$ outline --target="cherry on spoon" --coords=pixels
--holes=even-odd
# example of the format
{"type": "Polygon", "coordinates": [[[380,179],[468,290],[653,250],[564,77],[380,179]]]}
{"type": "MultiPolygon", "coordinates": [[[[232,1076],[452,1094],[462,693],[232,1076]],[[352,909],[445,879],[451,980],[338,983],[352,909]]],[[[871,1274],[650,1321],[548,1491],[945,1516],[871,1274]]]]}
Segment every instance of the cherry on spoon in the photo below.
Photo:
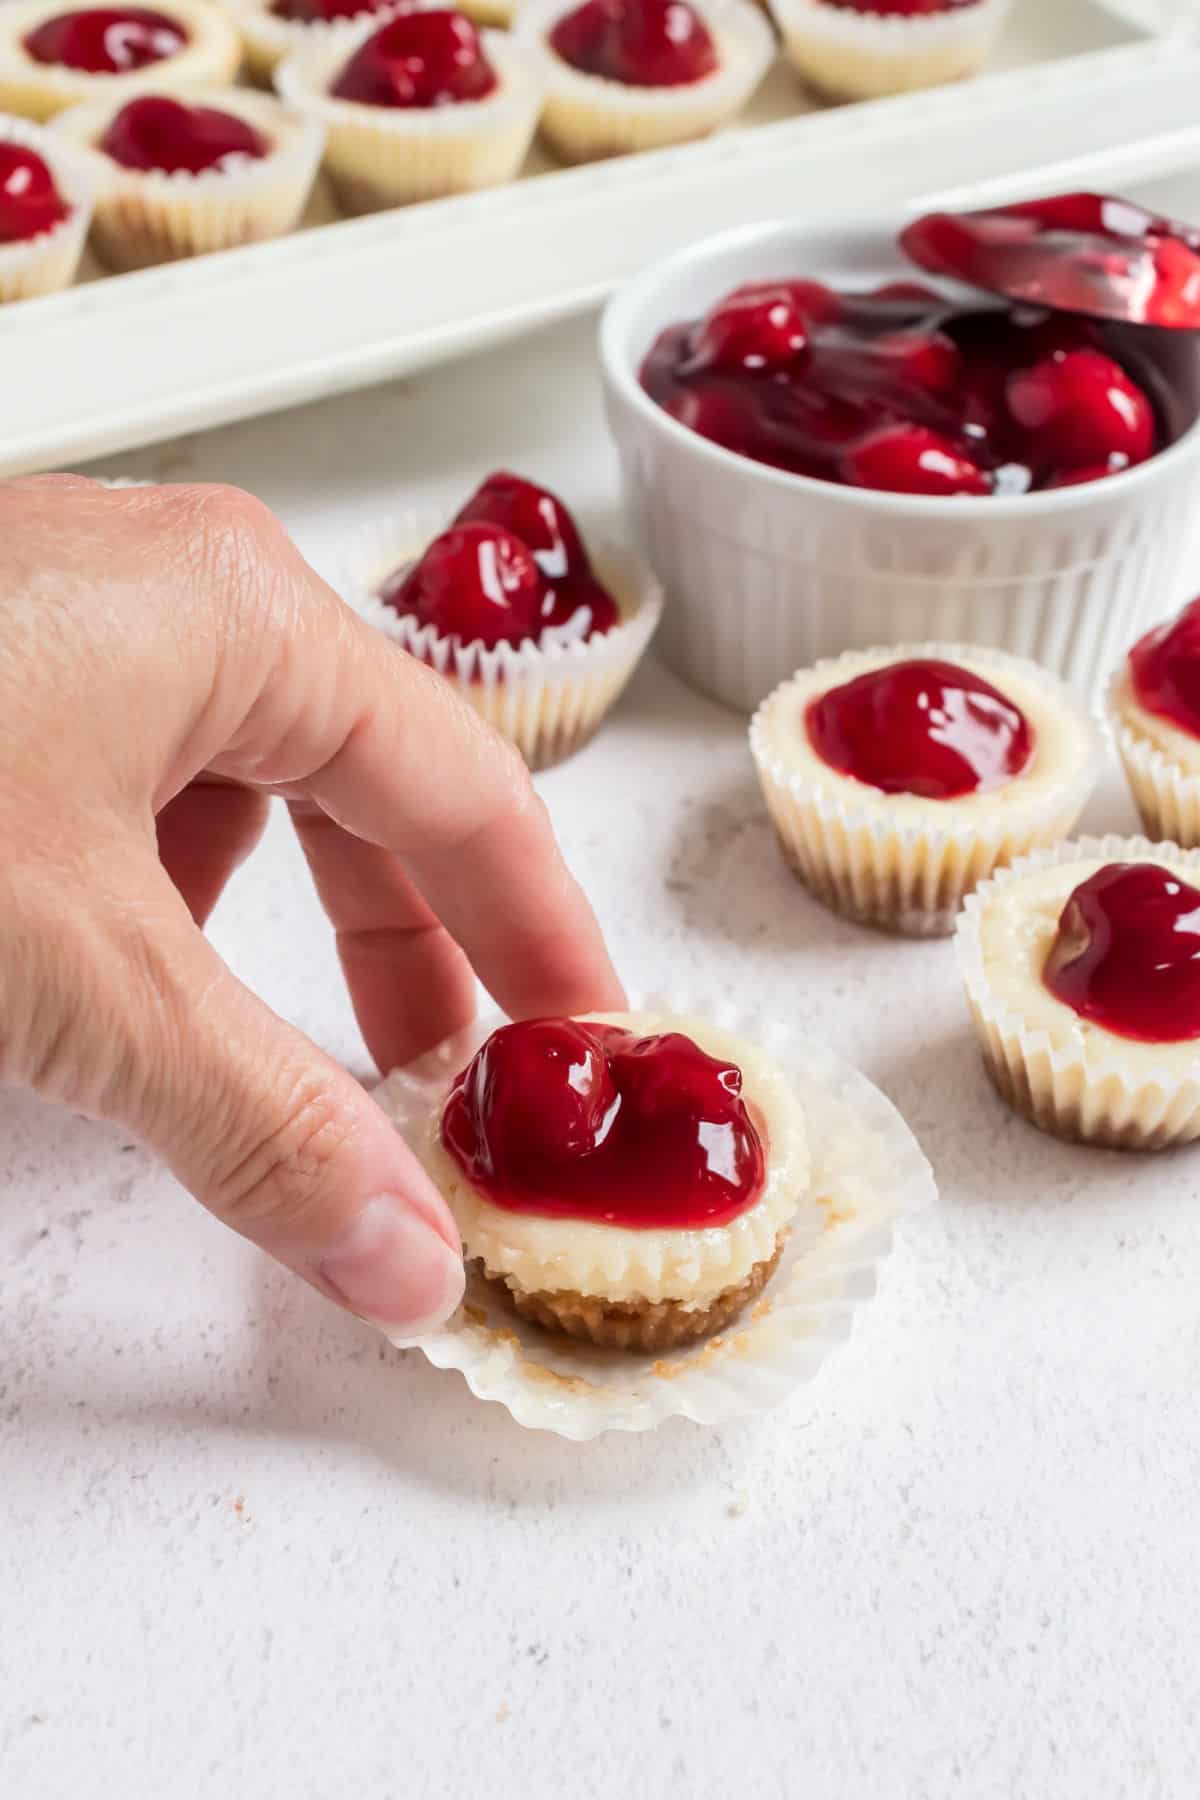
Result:
{"type": "Polygon", "coordinates": [[[919,267],[1017,301],[1098,319],[1182,330],[1200,330],[1200,229],[1150,214],[1138,205],[1119,198],[1081,192],[999,208],[958,214],[942,212],[924,215],[906,228],[899,242],[919,267]]]}

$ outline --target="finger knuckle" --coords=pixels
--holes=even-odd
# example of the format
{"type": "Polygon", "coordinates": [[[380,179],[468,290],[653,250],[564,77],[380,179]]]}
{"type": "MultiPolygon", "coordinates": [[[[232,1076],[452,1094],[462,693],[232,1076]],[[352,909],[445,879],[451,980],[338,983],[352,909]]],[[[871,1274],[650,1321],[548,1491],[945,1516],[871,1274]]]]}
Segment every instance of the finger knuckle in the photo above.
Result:
{"type": "Polygon", "coordinates": [[[275,1097],[270,1117],[252,1121],[242,1131],[229,1134],[226,1165],[217,1172],[213,1206],[228,1223],[251,1239],[286,1230],[289,1236],[302,1238],[308,1228],[319,1236],[322,1217],[336,1197],[341,1159],[355,1132],[354,1121],[319,1073],[298,1073],[275,1097]]]}

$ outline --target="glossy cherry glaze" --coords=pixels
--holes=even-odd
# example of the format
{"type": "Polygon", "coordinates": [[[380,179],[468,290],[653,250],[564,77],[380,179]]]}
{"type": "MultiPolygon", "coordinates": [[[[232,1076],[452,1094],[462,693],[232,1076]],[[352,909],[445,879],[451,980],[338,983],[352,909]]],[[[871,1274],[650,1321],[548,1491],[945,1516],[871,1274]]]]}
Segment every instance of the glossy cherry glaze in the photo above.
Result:
{"type": "Polygon", "coordinates": [[[360,104],[389,108],[431,108],[482,100],[498,87],[497,75],[484,51],[478,31],[468,18],[450,8],[400,14],[367,38],[348,61],[330,89],[333,96],[360,104]]]}
{"type": "Polygon", "coordinates": [[[0,142],[0,244],[11,244],[29,241],[69,218],[71,208],[58,191],[49,167],[37,153],[19,144],[0,142]]]}
{"type": "Polygon", "coordinates": [[[380,597],[395,610],[465,644],[480,641],[490,648],[503,641],[516,645],[553,628],[558,642],[583,641],[613,628],[621,618],[617,603],[596,577],[574,519],[556,495],[518,476],[502,471],[490,475],[459,512],[451,530],[435,540],[418,563],[398,570],[380,589],[380,597]]]}
{"type": "Polygon", "coordinates": [[[689,85],[710,76],[720,65],[715,43],[701,16],[684,0],[587,0],[559,20],[549,34],[549,45],[562,60],[584,73],[634,87],[672,87],[689,85]]]}
{"type": "Polygon", "coordinates": [[[270,11],[276,16],[292,22],[305,24],[349,19],[372,13],[394,4],[394,0],[271,0],[270,11]]]}
{"type": "Polygon", "coordinates": [[[1128,201],[1090,193],[1075,193],[1002,208],[962,214],[935,213],[919,218],[901,235],[901,247],[920,266],[1015,300],[1101,319],[1188,329],[1200,328],[1200,230],[1150,214],[1128,201]]]}
{"type": "Polygon", "coordinates": [[[93,74],[117,74],[137,70],[177,54],[189,41],[185,27],[162,13],[140,8],[99,8],[66,11],[45,21],[23,39],[25,49],[34,60],[45,65],[58,65],[93,74]]]}
{"type": "Polygon", "coordinates": [[[749,284],[720,300],[703,319],[668,327],[642,364],[641,385],[676,420],[724,448],[785,471],[852,486],[934,497],[1006,495],[1103,478],[1148,458],[1167,438],[1150,398],[1110,352],[1103,326],[1025,309],[965,306],[916,283],[893,283],[866,293],[840,293],[813,281],[782,280],[749,284]]]}
{"type": "Polygon", "coordinates": [[[1076,888],[1063,911],[1055,940],[1043,970],[1044,984],[1055,997],[1085,1019],[1121,1037],[1150,1043],[1170,1043],[1200,1038],[1200,890],[1159,864],[1110,864],[1076,888]]]}
{"type": "Polygon", "coordinates": [[[995,790],[1022,773],[1034,752],[1035,732],[1019,708],[986,680],[963,668],[944,661],[913,659],[868,672],[815,698],[806,709],[805,724],[811,745],[824,762],[837,771],[888,794],[904,793],[938,801],[995,790]]]}
{"type": "Polygon", "coordinates": [[[494,1033],[453,1086],[442,1119],[443,1142],[475,1186],[504,1210],[644,1229],[695,1229],[726,1225],[758,1200],[766,1180],[765,1148],[741,1096],[742,1078],[738,1067],[712,1058],[679,1032],[642,1038],[618,1027],[554,1019],[511,1024],[494,1033]]]}
{"type": "Polygon", "coordinates": [[[1173,620],[1149,632],[1134,647],[1129,656],[1129,667],[1134,696],[1146,710],[1168,721],[1194,736],[1200,737],[1200,598],[1191,603],[1173,620]]]}
{"type": "Polygon", "coordinates": [[[270,153],[270,141],[248,122],[218,109],[189,105],[165,96],[142,96],[131,101],[115,115],[98,147],[121,166],[138,171],[199,174],[220,168],[228,158],[241,157],[258,160],[270,153]]]}

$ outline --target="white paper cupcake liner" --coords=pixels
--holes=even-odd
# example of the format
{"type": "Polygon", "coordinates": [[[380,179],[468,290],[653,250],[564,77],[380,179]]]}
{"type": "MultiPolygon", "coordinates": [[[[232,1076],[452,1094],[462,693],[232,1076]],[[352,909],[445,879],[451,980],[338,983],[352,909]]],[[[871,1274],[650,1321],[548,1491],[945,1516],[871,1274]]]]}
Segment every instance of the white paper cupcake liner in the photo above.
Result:
{"type": "Polygon", "coordinates": [[[51,171],[56,187],[71,209],[67,218],[30,240],[0,245],[0,304],[47,294],[68,287],[75,277],[92,220],[97,181],[88,159],[74,153],[45,130],[20,118],[0,118],[0,142],[22,145],[42,157],[51,171]]]}
{"type": "Polygon", "coordinates": [[[978,71],[988,56],[1010,8],[1010,0],[978,0],[975,5],[950,12],[916,16],[866,14],[826,4],[824,0],[768,0],[782,36],[786,55],[807,83],[832,99],[858,100],[911,91],[960,79],[978,71]]]}
{"type": "Polygon", "coordinates": [[[292,230],[303,212],[321,160],[323,135],[320,125],[271,97],[244,90],[193,88],[181,97],[186,104],[217,108],[250,123],[272,140],[273,150],[262,159],[236,158],[223,168],[200,173],[144,171],[124,168],[95,148],[124,101],[103,101],[69,109],[55,118],[51,130],[91,153],[103,169],[92,227],[92,244],[99,258],[112,270],[134,269],[273,238],[292,230]]]}
{"type": "Polygon", "coordinates": [[[326,128],[325,167],[345,211],[364,212],[424,201],[504,183],[517,175],[531,142],[542,107],[544,76],[539,58],[501,32],[482,32],[483,48],[498,77],[497,90],[482,100],[429,108],[389,108],[364,105],[332,97],[328,89],[358,46],[380,26],[375,18],[295,53],[277,67],[275,81],[278,93],[326,128]]]}
{"type": "Polygon", "coordinates": [[[407,560],[415,560],[449,524],[444,513],[426,512],[395,520],[360,545],[337,585],[350,604],[364,618],[452,681],[477,712],[515,744],[531,769],[543,769],[567,758],[590,739],[627,684],[655,632],[662,610],[661,587],[647,566],[625,547],[598,543],[590,548],[596,572],[622,608],[622,623],[585,641],[555,641],[552,632],[518,646],[502,643],[489,650],[477,642],[465,646],[397,613],[377,596],[378,583],[407,560]]]}
{"type": "Polygon", "coordinates": [[[704,137],[739,113],[765,74],[777,51],[773,34],[761,11],[748,0],[691,0],[718,44],[720,66],[711,76],[683,87],[639,88],[583,73],[565,62],[549,47],[548,36],[560,19],[576,9],[581,0],[528,0],[517,11],[513,34],[537,55],[545,69],[546,95],[540,130],[542,136],[563,161],[580,162],[651,149],[704,137]]]}
{"type": "MultiPolygon", "coordinates": [[[[520,1318],[478,1273],[470,1273],[465,1304],[451,1320],[416,1345],[438,1368],[459,1369],[475,1396],[503,1404],[518,1423],[582,1442],[610,1430],[644,1431],[675,1415],[709,1426],[772,1406],[815,1376],[832,1350],[849,1337],[856,1308],[874,1295],[880,1266],[890,1251],[894,1223],[930,1204],[937,1194],[928,1163],[896,1110],[862,1075],[797,1031],[734,1006],[671,995],[632,998],[635,1009],[701,1016],[760,1045],[786,1072],[804,1106],[812,1156],[811,1200],[796,1217],[777,1268],[761,1297],[725,1332],[704,1342],[659,1355],[591,1348],[545,1332],[520,1318]]],[[[498,1015],[478,1023],[383,1085],[376,1096],[404,1135],[416,1134],[455,1073],[503,1019],[498,1015]]]]}
{"type": "Polygon", "coordinates": [[[1200,1045],[1146,1045],[1129,1043],[1082,1020],[1064,1005],[1053,1029],[1030,1021],[998,994],[985,962],[981,934],[982,917],[997,898],[1018,905],[1021,880],[1035,871],[1078,861],[1111,862],[1148,861],[1176,869],[1191,883],[1200,883],[1200,855],[1141,837],[1109,836],[1074,840],[1037,852],[1002,870],[967,899],[958,925],[955,949],[987,1070],[999,1093],[1018,1113],[1047,1133],[1072,1141],[1111,1148],[1145,1151],[1165,1149],[1200,1139],[1200,1045]]]}
{"type": "Polygon", "coordinates": [[[859,923],[904,935],[924,938],[950,935],[964,897],[1002,863],[1068,835],[1093,789],[1102,758],[1099,735],[1064,683],[1025,660],[975,646],[927,643],[849,652],[799,672],[764,701],[750,724],[750,745],[769,812],[786,859],[800,879],[824,904],[859,923]],[[993,809],[967,812],[948,802],[945,820],[901,817],[889,797],[847,781],[828,786],[776,754],[769,741],[768,722],[799,688],[820,677],[814,696],[876,666],[881,655],[895,661],[935,658],[989,669],[1001,687],[1006,670],[1040,692],[1059,715],[1069,715],[1079,732],[1079,754],[1052,788],[1028,795],[1015,783],[993,809]]]}
{"type": "Polygon", "coordinates": [[[1106,697],[1105,721],[1120,758],[1146,835],[1153,840],[1170,840],[1184,848],[1200,847],[1200,773],[1190,771],[1140,733],[1126,716],[1119,700],[1127,678],[1124,663],[1111,681],[1106,697]]]}
{"type": "Polygon", "coordinates": [[[270,87],[276,68],[294,53],[314,46],[332,43],[367,20],[377,27],[403,10],[411,10],[411,0],[396,0],[391,4],[371,10],[364,6],[362,13],[328,21],[319,19],[308,22],[281,17],[271,10],[271,0],[219,0],[233,21],[241,37],[246,71],[254,80],[270,87]]]}
{"type": "Polygon", "coordinates": [[[231,22],[218,7],[203,0],[146,0],[146,5],[179,23],[188,32],[189,43],[176,55],[124,74],[94,73],[36,62],[24,48],[23,39],[45,21],[81,4],[84,0],[9,0],[0,10],[0,109],[44,122],[68,107],[88,101],[103,99],[122,103],[140,92],[175,93],[202,84],[217,86],[234,80],[241,62],[241,42],[231,22]]]}

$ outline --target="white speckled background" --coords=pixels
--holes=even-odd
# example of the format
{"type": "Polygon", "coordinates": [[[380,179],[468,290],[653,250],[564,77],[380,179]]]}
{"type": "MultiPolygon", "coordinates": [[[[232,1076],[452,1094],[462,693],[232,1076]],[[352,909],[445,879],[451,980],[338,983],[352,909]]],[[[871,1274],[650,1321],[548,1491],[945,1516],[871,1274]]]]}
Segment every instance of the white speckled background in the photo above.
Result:
{"type": "MultiPolygon", "coordinates": [[[[120,1136],[4,1094],[0,1108],[0,1789],[15,1800],[219,1796],[224,1800],[457,1800],[457,1796],[744,1796],[751,1800],[1182,1800],[1200,1791],[1197,1618],[1200,1607],[1200,1158],[1140,1162],[1053,1145],[1004,1112],[978,1068],[947,945],[895,945],[833,920],[782,869],[757,800],[740,723],[648,666],[600,740],[540,783],[630,981],[766,996],[862,1066],[904,1110],[936,1166],[943,1199],[907,1231],[849,1348],[788,1408],[711,1434],[683,1424],[581,1447],[525,1432],[414,1354],[400,1356],[218,1228],[120,1136]]],[[[498,461],[543,475],[581,504],[607,500],[610,480],[585,323],[461,369],[124,459],[114,473],[233,479],[263,495],[326,568],[347,532],[401,497],[453,499],[498,461]]],[[[364,1061],[300,860],[279,821],[212,925],[217,945],[272,1003],[359,1069],[364,1061]]],[[[1093,828],[1133,824],[1114,777],[1087,817],[1093,828]]]]}

